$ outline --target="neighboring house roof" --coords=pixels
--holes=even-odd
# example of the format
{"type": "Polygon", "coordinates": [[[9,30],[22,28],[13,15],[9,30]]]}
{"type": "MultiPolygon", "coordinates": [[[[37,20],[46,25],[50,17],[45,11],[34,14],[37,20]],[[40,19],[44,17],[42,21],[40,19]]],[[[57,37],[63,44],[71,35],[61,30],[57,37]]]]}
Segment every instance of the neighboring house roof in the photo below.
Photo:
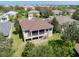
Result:
{"type": "Polygon", "coordinates": [[[68,11],[66,12],[73,13],[77,11],[74,9],[69,9],[65,11],[68,11]]]}
{"type": "Polygon", "coordinates": [[[79,44],[76,44],[75,47],[76,52],[79,54],[79,44]]]}
{"type": "Polygon", "coordinates": [[[32,10],[28,12],[28,14],[35,13],[39,14],[40,12],[36,10],[32,10]]]}
{"type": "Polygon", "coordinates": [[[16,15],[18,13],[14,11],[10,11],[5,13],[7,15],[16,15]]]}
{"type": "Polygon", "coordinates": [[[10,32],[10,30],[13,25],[13,23],[9,21],[7,22],[2,22],[4,23],[0,22],[0,32],[3,33],[4,36],[8,36],[10,32]]]}
{"type": "Polygon", "coordinates": [[[63,12],[60,10],[53,10],[51,11],[55,14],[59,14],[63,12]]]}
{"type": "MultiPolygon", "coordinates": [[[[79,24],[79,22],[74,19],[73,19],[69,16],[56,16],[56,20],[58,21],[60,25],[63,25],[64,23],[71,22],[75,21],[76,22],[79,24]]],[[[44,20],[48,22],[51,23],[54,17],[53,15],[52,18],[48,18],[44,20]]]]}
{"type": "Polygon", "coordinates": [[[62,25],[64,23],[76,21],[69,16],[56,16],[56,18],[60,25],[62,25]]]}
{"type": "Polygon", "coordinates": [[[52,25],[47,22],[43,20],[37,20],[39,19],[35,20],[24,20],[20,22],[20,23],[22,30],[27,30],[32,31],[41,29],[45,29],[52,28],[52,25]]]}

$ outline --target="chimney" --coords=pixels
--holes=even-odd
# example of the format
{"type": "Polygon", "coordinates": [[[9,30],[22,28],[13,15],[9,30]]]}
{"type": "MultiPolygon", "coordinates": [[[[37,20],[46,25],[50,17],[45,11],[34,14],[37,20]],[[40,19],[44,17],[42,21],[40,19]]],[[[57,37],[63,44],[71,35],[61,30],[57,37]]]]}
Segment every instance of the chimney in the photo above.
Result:
{"type": "Polygon", "coordinates": [[[33,14],[29,14],[28,16],[28,20],[32,20],[33,18],[33,14]]]}

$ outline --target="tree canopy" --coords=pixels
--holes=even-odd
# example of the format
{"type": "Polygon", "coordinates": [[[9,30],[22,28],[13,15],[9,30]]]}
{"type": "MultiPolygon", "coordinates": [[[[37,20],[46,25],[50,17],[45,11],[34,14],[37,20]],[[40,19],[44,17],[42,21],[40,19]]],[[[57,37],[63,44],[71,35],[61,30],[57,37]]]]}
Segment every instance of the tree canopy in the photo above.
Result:
{"type": "Polygon", "coordinates": [[[55,16],[51,22],[52,26],[53,24],[53,32],[60,32],[60,26],[57,20],[56,21],[56,17],[55,16]]]}
{"type": "Polygon", "coordinates": [[[40,7],[35,8],[39,11],[40,11],[40,17],[43,18],[47,18],[52,15],[54,15],[52,13],[52,9],[47,7],[42,7],[44,8],[40,7]]]}
{"type": "Polygon", "coordinates": [[[79,42],[79,29],[76,24],[75,22],[70,23],[72,24],[67,23],[63,25],[64,32],[63,30],[62,35],[63,36],[61,36],[63,40],[74,40],[78,42],[79,42]]]}
{"type": "Polygon", "coordinates": [[[79,10],[77,10],[72,16],[72,18],[79,21],[79,10]]]}
{"type": "Polygon", "coordinates": [[[66,40],[68,41],[56,40],[51,40],[48,42],[49,43],[45,45],[35,46],[31,43],[30,44],[26,44],[26,46],[22,54],[23,57],[64,57],[71,56],[75,56],[75,51],[73,50],[74,48],[75,42],[74,41],[70,41],[66,40]]]}

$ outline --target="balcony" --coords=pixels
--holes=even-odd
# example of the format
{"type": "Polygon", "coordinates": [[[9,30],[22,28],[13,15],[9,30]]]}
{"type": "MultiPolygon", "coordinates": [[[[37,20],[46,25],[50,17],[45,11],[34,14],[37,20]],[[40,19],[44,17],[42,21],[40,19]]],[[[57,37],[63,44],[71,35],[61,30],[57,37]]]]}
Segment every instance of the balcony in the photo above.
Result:
{"type": "Polygon", "coordinates": [[[44,30],[40,30],[38,31],[39,30],[35,31],[29,32],[28,31],[27,36],[25,32],[24,35],[25,33],[24,37],[25,39],[29,39],[42,36],[47,36],[48,31],[44,30]]]}
{"type": "Polygon", "coordinates": [[[46,36],[48,34],[46,33],[42,33],[38,35],[37,33],[33,34],[31,35],[33,36],[29,35],[26,37],[25,35],[24,38],[28,39],[37,37],[42,36],[46,36]]]}

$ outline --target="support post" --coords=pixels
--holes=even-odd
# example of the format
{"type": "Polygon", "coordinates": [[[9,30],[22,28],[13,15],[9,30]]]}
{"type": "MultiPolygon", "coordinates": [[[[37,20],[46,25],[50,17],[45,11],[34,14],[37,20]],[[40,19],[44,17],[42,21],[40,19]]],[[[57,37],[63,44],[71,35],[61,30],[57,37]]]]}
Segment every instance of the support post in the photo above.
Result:
{"type": "Polygon", "coordinates": [[[39,38],[39,29],[38,31],[38,40],[39,38]]]}
{"type": "Polygon", "coordinates": [[[31,41],[33,39],[32,36],[32,30],[31,33],[31,41]]]}

